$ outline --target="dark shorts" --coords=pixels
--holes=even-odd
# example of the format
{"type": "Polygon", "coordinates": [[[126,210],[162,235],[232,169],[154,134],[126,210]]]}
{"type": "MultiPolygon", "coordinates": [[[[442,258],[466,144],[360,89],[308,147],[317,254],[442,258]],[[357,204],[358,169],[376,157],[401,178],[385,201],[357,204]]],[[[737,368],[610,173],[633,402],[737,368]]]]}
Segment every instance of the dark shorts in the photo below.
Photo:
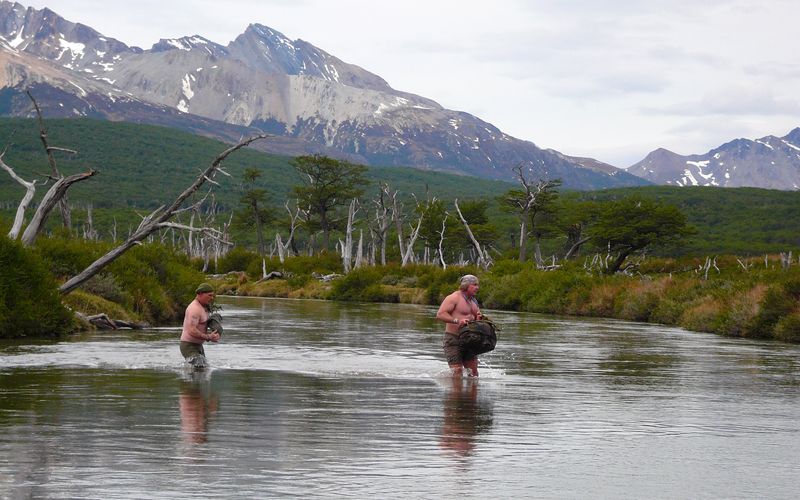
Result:
{"type": "Polygon", "coordinates": [[[443,341],[443,348],[445,356],[449,365],[463,364],[465,362],[475,359],[475,356],[465,358],[462,350],[458,343],[458,336],[450,334],[445,334],[443,341]]]}
{"type": "Polygon", "coordinates": [[[180,341],[180,351],[184,358],[188,360],[199,354],[205,356],[203,344],[196,343],[184,341],[180,341]]]}

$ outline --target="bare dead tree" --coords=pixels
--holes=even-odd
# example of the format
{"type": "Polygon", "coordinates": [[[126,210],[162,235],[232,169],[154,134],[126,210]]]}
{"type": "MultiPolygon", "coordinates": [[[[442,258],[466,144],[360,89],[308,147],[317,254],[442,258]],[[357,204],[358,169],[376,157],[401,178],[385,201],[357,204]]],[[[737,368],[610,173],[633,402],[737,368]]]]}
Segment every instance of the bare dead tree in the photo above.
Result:
{"type": "Polygon", "coordinates": [[[360,208],[358,200],[354,198],[351,201],[348,212],[348,215],[344,241],[340,240],[341,250],[341,254],[343,262],[343,268],[345,273],[349,273],[352,268],[353,260],[352,256],[353,238],[353,234],[355,218],[360,208]]]}
{"type": "Polygon", "coordinates": [[[357,247],[356,255],[355,259],[354,268],[358,268],[362,267],[364,263],[363,248],[364,239],[363,236],[363,230],[359,230],[359,239],[357,247]]]}
{"type": "MultiPolygon", "coordinates": [[[[44,196],[33,216],[22,235],[20,239],[23,245],[28,246],[32,245],[42,228],[49,214],[71,185],[75,183],[96,175],[97,171],[91,169],[87,172],[62,177],[53,184],[44,196]]],[[[4,151],[0,156],[0,167],[7,171],[11,177],[26,188],[26,193],[18,207],[12,228],[7,237],[14,239],[18,238],[24,222],[24,214],[35,193],[35,181],[28,182],[17,175],[12,168],[3,161],[4,151]]]]}
{"type": "Polygon", "coordinates": [[[297,200],[295,212],[293,213],[289,206],[289,202],[287,200],[284,205],[289,215],[290,231],[289,235],[285,243],[282,240],[280,232],[276,232],[276,248],[280,262],[284,264],[286,256],[290,255],[290,249],[292,245],[295,232],[299,224],[300,217],[302,212],[299,206],[299,200],[297,200]]]}
{"type": "Polygon", "coordinates": [[[439,239],[438,248],[439,258],[443,269],[446,269],[447,267],[444,257],[443,248],[443,243],[445,238],[446,222],[449,216],[449,213],[445,211],[445,215],[442,220],[442,228],[439,233],[440,237],[439,239]]]}
{"type": "Polygon", "coordinates": [[[66,281],[59,289],[60,293],[64,294],[68,293],[96,274],[107,265],[114,261],[125,252],[146,238],[154,232],[162,228],[181,208],[184,202],[208,181],[212,182],[217,173],[221,171],[221,164],[229,155],[257,140],[264,139],[268,135],[262,134],[244,140],[224,151],[201,173],[189,187],[185,190],[167,207],[161,206],[147,216],[125,242],[110,251],[98,259],[77,275],[66,281]]]}
{"type": "Polygon", "coordinates": [[[8,234],[8,238],[13,240],[17,239],[24,223],[24,215],[27,208],[35,195],[36,185],[36,180],[30,181],[26,181],[17,175],[15,171],[9,166],[5,162],[3,158],[6,153],[5,149],[0,155],[0,167],[7,171],[11,177],[26,189],[26,193],[18,206],[12,227],[8,234]]]}
{"type": "Polygon", "coordinates": [[[473,245],[476,254],[476,264],[486,270],[492,265],[492,260],[487,249],[483,248],[477,240],[471,230],[468,223],[460,210],[457,199],[454,200],[454,205],[461,221],[473,245]]]}
{"type": "MultiPolygon", "coordinates": [[[[523,174],[523,163],[513,167],[517,179],[523,187],[523,191],[510,191],[504,198],[505,204],[513,209],[519,217],[520,230],[519,235],[519,261],[526,261],[526,246],[529,233],[528,225],[533,223],[537,214],[551,198],[552,191],[562,183],[558,180],[540,180],[534,184],[523,174]]],[[[536,254],[537,264],[542,264],[541,253],[539,249],[539,241],[537,237],[536,246],[536,254]]]]}
{"type": "Polygon", "coordinates": [[[402,245],[400,249],[402,256],[401,267],[405,267],[408,263],[413,261],[414,254],[413,250],[421,228],[424,216],[424,213],[421,213],[417,222],[416,229],[411,225],[411,233],[405,248],[405,251],[402,245]]]}
{"type": "Polygon", "coordinates": [[[84,239],[91,240],[97,240],[99,236],[93,225],[93,206],[91,203],[87,205],[87,221],[84,227],[83,235],[84,239]]]}
{"type": "MultiPolygon", "coordinates": [[[[58,169],[54,153],[56,150],[73,154],[77,154],[76,151],[64,148],[50,146],[48,138],[48,132],[39,105],[29,90],[26,93],[32,102],[36,112],[38,120],[41,141],[48,159],[51,170],[52,177],[57,180],[63,178],[58,169]]],[[[71,214],[67,198],[65,193],[58,201],[59,208],[62,216],[62,221],[63,225],[67,230],[71,230],[71,214]]]]}
{"type": "Polygon", "coordinates": [[[403,227],[402,204],[398,200],[398,192],[396,191],[390,193],[387,189],[386,193],[390,198],[392,206],[392,218],[395,223],[402,262],[406,260],[405,251],[405,242],[403,236],[403,227]]]}
{"type": "Polygon", "coordinates": [[[55,206],[64,195],[72,184],[85,180],[97,174],[97,171],[90,169],[89,171],[58,179],[45,194],[31,220],[24,231],[20,240],[24,246],[31,246],[42,229],[49,214],[55,206]]]}
{"type": "Polygon", "coordinates": [[[386,248],[388,233],[392,220],[389,214],[390,209],[386,201],[391,200],[393,204],[397,193],[396,191],[393,196],[390,192],[388,184],[381,183],[378,196],[371,201],[375,207],[375,215],[374,224],[370,221],[370,231],[380,246],[381,256],[381,265],[386,265],[386,248]]]}

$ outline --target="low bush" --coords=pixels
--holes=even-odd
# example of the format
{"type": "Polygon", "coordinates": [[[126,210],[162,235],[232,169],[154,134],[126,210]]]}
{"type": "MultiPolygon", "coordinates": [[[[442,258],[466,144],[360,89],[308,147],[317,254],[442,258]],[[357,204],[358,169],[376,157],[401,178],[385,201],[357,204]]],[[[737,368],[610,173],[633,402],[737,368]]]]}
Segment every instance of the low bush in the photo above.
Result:
{"type": "Polygon", "coordinates": [[[56,281],[37,252],[22,247],[19,243],[4,237],[0,237],[0,306],[0,338],[56,336],[71,332],[75,323],[71,313],[62,305],[56,281]]]}

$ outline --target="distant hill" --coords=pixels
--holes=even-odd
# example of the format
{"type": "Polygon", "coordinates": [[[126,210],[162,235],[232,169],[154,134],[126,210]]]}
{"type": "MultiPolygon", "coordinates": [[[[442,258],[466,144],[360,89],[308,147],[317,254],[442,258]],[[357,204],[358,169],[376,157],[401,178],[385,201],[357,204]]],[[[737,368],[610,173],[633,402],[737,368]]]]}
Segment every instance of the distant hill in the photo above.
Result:
{"type": "Polygon", "coordinates": [[[704,154],[683,156],[662,148],[651,152],[641,161],[626,169],[626,171],[655,183],[682,186],[757,187],[772,189],[789,190],[800,190],[800,128],[796,128],[784,137],[767,136],[757,140],[737,139],[724,144],[704,154]]]}
{"type": "MultiPolygon", "coordinates": [[[[127,208],[152,209],[172,199],[192,182],[199,172],[229,145],[216,140],[196,136],[169,128],[82,118],[47,120],[50,144],[76,150],[80,153],[73,157],[57,154],[59,167],[65,175],[92,168],[99,170],[100,175],[70,188],[69,195],[70,202],[81,207],[91,202],[95,208],[127,208]]],[[[397,167],[370,167],[368,176],[375,182],[368,192],[377,192],[377,182],[384,181],[408,197],[412,192],[424,198],[427,189],[432,196],[461,199],[492,197],[502,194],[516,185],[511,183],[450,174],[397,167]]],[[[300,183],[288,157],[269,154],[251,149],[243,149],[224,162],[232,178],[220,178],[220,187],[215,190],[218,202],[223,208],[236,206],[241,195],[240,186],[244,169],[251,166],[263,172],[259,182],[277,203],[282,204],[292,187],[300,183]]],[[[0,118],[0,147],[9,146],[4,160],[23,177],[30,180],[50,171],[38,134],[38,125],[34,119],[0,118]]],[[[25,191],[4,172],[0,171],[0,205],[15,208],[25,191]]],[[[47,189],[41,185],[37,190],[37,201],[47,189]]]]}

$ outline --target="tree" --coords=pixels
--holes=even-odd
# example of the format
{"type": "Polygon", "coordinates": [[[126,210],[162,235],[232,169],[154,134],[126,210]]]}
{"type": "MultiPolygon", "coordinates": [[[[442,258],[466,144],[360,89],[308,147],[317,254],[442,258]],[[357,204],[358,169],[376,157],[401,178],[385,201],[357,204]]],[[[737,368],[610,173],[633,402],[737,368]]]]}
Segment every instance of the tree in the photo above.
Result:
{"type": "Polygon", "coordinates": [[[562,232],[566,237],[564,248],[565,253],[564,260],[568,260],[578,253],[583,245],[591,241],[588,229],[594,220],[596,220],[599,207],[598,203],[594,201],[584,201],[578,202],[574,201],[570,203],[560,203],[557,212],[558,214],[556,223],[562,232]]]}
{"type": "Polygon", "coordinates": [[[300,175],[304,185],[293,187],[293,194],[298,198],[300,205],[309,207],[309,224],[318,226],[323,232],[323,248],[328,250],[331,231],[340,228],[343,218],[338,216],[337,209],[348,205],[352,199],[357,198],[363,194],[362,186],[366,186],[369,182],[364,176],[368,167],[319,155],[301,156],[291,161],[292,165],[300,175]]]}
{"type": "Polygon", "coordinates": [[[238,222],[247,227],[254,227],[256,232],[258,245],[258,251],[261,256],[265,255],[266,250],[263,232],[263,227],[271,218],[271,211],[265,208],[267,195],[265,189],[255,187],[256,182],[261,175],[260,170],[253,168],[246,168],[243,174],[245,185],[243,186],[244,192],[239,201],[245,208],[237,213],[238,222]]]}
{"type": "Polygon", "coordinates": [[[474,251],[475,257],[475,262],[486,270],[492,264],[492,260],[489,254],[489,248],[493,244],[497,237],[497,231],[495,226],[490,223],[488,217],[485,213],[489,203],[485,200],[471,201],[464,201],[459,205],[457,198],[453,203],[457,214],[463,226],[462,241],[466,246],[474,251]]]}
{"type": "Polygon", "coordinates": [[[519,238],[519,261],[523,262],[526,258],[526,246],[528,237],[532,231],[536,237],[536,255],[537,265],[541,265],[540,239],[544,232],[536,227],[538,220],[552,213],[552,205],[557,196],[557,189],[561,184],[561,180],[540,180],[534,184],[527,179],[522,172],[522,163],[513,169],[516,173],[523,190],[514,189],[510,190],[500,198],[502,206],[505,210],[516,214],[519,218],[520,227],[519,238]]]}
{"type": "Polygon", "coordinates": [[[620,199],[606,202],[600,208],[598,220],[590,230],[590,235],[598,245],[608,246],[611,253],[618,253],[616,258],[606,271],[610,275],[620,270],[628,256],[655,246],[661,246],[678,242],[694,232],[687,224],[685,216],[677,207],[652,200],[644,199],[638,196],[631,196],[620,199]]]}

